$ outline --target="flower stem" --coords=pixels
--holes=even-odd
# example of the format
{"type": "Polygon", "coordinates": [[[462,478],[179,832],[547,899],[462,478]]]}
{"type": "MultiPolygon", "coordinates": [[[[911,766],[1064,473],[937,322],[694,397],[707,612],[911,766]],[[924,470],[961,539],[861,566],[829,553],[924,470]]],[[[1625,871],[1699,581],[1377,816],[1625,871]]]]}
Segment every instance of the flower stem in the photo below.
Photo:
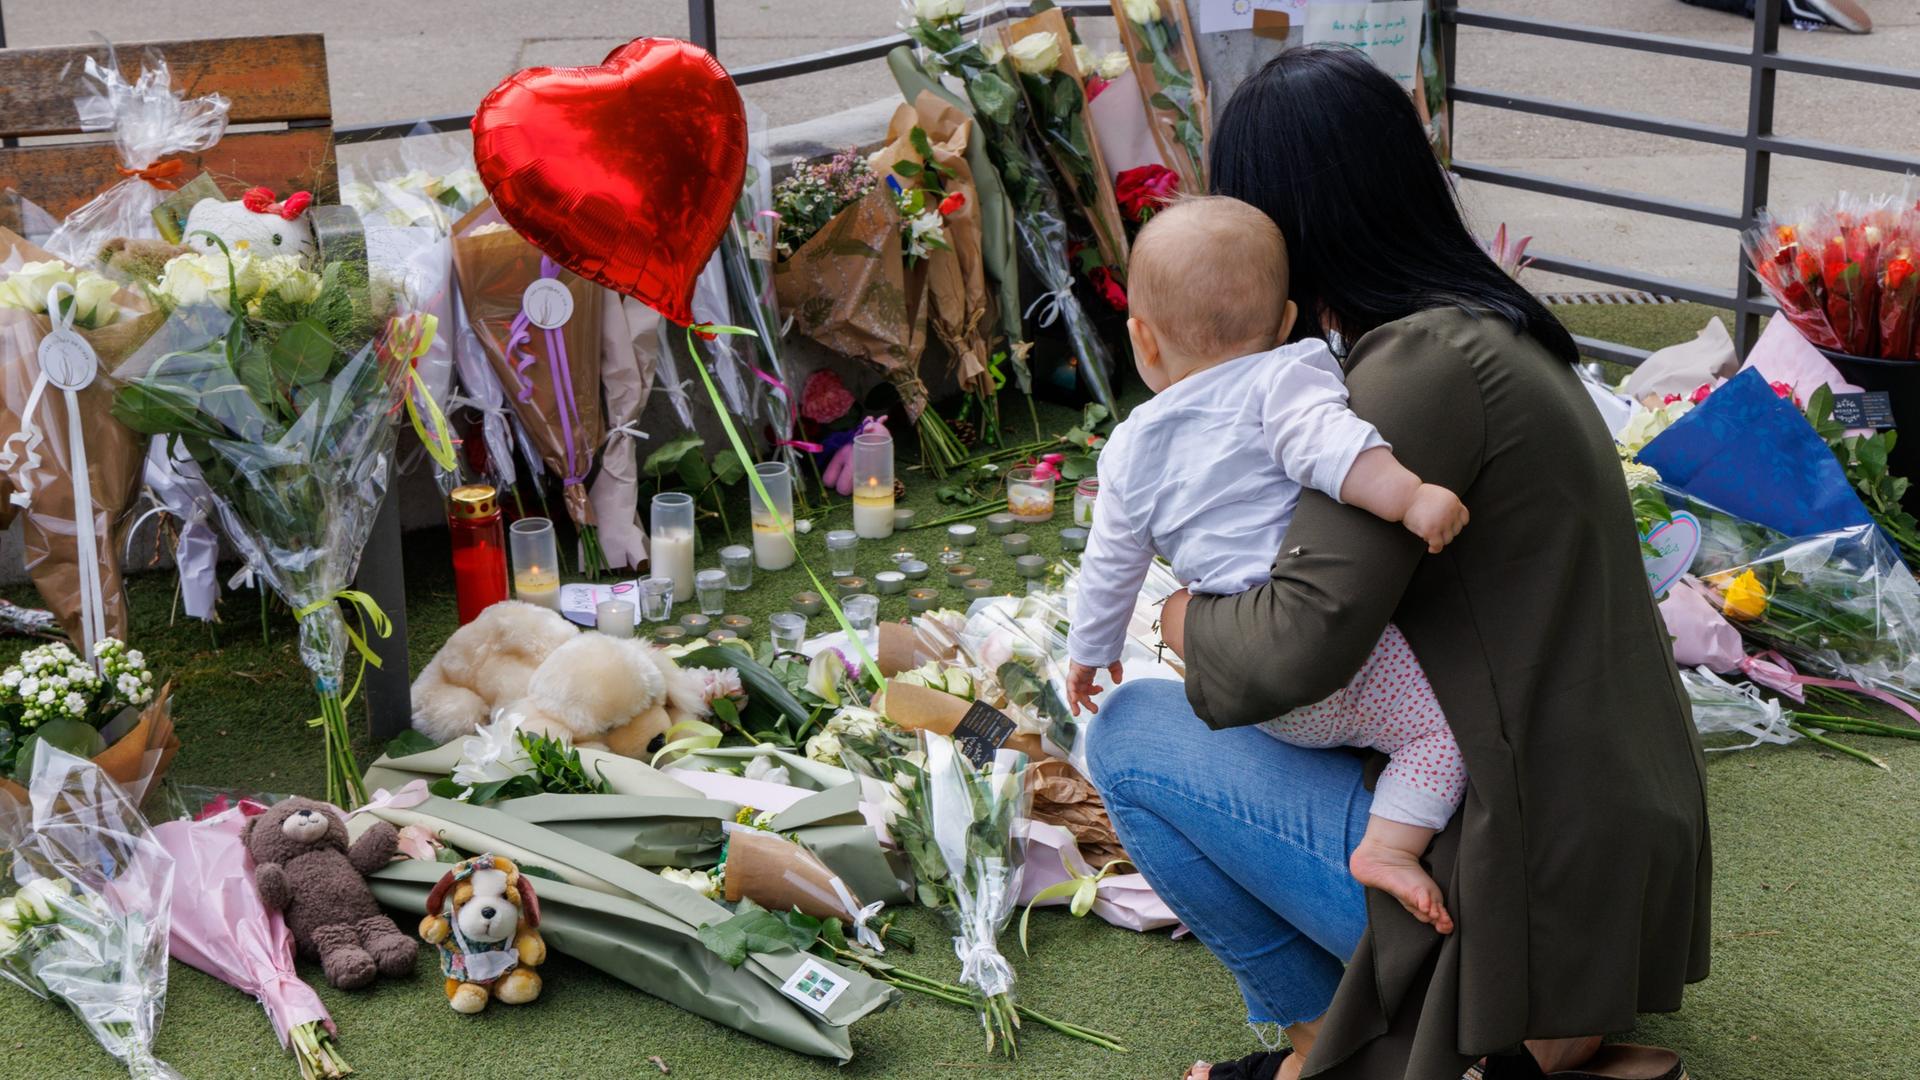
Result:
{"type": "Polygon", "coordinates": [[[1872,755],[1829,738],[1802,724],[1796,722],[1789,724],[1793,729],[1807,739],[1834,751],[1852,757],[1890,772],[1890,767],[1882,760],[1872,755]]]}

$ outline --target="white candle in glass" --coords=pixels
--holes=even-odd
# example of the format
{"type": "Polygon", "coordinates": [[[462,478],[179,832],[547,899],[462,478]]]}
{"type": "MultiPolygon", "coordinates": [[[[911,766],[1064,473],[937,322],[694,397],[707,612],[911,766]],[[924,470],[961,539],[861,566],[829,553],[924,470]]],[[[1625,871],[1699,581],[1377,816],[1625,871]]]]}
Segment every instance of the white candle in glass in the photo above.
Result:
{"type": "Polygon", "coordinates": [[[749,495],[755,564],[760,570],[777,571],[790,567],[795,561],[795,551],[789,530],[794,524],[792,513],[791,470],[786,462],[762,462],[754,466],[759,481],[773,501],[771,508],[763,502],[758,489],[750,485],[749,495]]]}
{"type": "Polygon", "coordinates": [[[685,602],[694,596],[694,574],[695,540],[692,497],[686,493],[670,492],[656,495],[652,503],[650,550],[653,576],[670,577],[674,583],[674,598],[676,602],[685,602]]]}
{"type": "Polygon", "coordinates": [[[530,517],[518,520],[509,528],[509,543],[514,572],[514,590],[516,599],[558,611],[560,583],[556,537],[551,520],[544,518],[530,517]]]}
{"type": "Polygon", "coordinates": [[[892,439],[882,427],[862,432],[854,440],[851,464],[855,481],[852,497],[854,531],[861,539],[885,539],[892,535],[894,527],[894,468],[892,439]]]}

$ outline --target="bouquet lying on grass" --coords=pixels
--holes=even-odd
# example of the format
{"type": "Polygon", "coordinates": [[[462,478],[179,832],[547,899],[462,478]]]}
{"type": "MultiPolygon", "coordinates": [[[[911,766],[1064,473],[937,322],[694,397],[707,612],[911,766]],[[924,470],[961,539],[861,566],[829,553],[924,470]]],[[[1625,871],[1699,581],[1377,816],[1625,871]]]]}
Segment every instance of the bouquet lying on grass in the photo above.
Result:
{"type": "Polygon", "coordinates": [[[124,1064],[134,1080],[178,1080],[179,1074],[152,1055],[166,995],[170,906],[175,866],[123,789],[91,762],[42,743],[34,756],[26,807],[0,799],[0,839],[11,856],[8,876],[0,881],[0,976],[37,996],[66,1004],[107,1052],[124,1064]]]}
{"type": "Polygon", "coordinates": [[[114,417],[139,433],[164,437],[189,455],[213,493],[223,531],[244,558],[291,606],[300,622],[301,658],[314,675],[327,742],[328,800],[345,805],[365,801],[350,750],[344,708],[353,691],[344,674],[349,641],[368,662],[377,662],[361,631],[348,627],[336,600],[358,604],[374,632],[385,634],[386,618],[369,599],[348,589],[391,477],[395,414],[425,327],[415,318],[389,318],[400,295],[364,262],[343,258],[314,267],[300,255],[259,256],[214,238],[213,250],[185,252],[167,261],[147,287],[171,314],[167,323],[115,371],[114,417]]]}

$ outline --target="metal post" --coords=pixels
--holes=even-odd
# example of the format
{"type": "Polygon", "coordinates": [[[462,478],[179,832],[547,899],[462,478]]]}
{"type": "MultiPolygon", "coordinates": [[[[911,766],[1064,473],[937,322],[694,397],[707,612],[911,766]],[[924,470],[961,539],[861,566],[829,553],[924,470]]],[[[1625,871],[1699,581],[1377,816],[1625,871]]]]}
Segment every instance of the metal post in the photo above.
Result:
{"type": "Polygon", "coordinates": [[[369,594],[392,621],[391,634],[384,638],[369,634],[369,643],[381,660],[381,667],[368,666],[365,673],[365,688],[371,735],[376,746],[383,745],[409,727],[411,720],[410,687],[411,680],[407,648],[408,634],[402,546],[397,491],[398,476],[393,476],[386,496],[378,512],[361,561],[355,587],[369,594]]]}
{"type": "Polygon", "coordinates": [[[718,45],[715,0],[688,0],[689,39],[699,46],[717,57],[718,45]]]}
{"type": "MultiPolygon", "coordinates": [[[[1739,210],[1745,230],[1757,224],[1758,212],[1769,201],[1771,152],[1760,148],[1760,140],[1773,135],[1777,71],[1766,62],[1778,49],[1782,0],[1760,0],[1755,4],[1753,45],[1750,60],[1750,96],[1746,138],[1743,192],[1739,210]]],[[[1737,354],[1744,357],[1760,331],[1760,315],[1747,304],[1759,298],[1759,287],[1743,249],[1739,257],[1735,295],[1740,307],[1735,313],[1735,340],[1737,354]]]]}

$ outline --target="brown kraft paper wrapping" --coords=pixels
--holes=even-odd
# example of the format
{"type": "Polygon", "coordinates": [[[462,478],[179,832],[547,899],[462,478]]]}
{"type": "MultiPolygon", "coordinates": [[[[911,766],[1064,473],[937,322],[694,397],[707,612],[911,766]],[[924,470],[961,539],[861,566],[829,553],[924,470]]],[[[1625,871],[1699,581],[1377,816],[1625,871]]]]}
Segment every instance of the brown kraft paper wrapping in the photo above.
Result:
{"type": "MultiPolygon", "coordinates": [[[[109,776],[127,790],[137,806],[142,801],[152,784],[165,774],[180,747],[171,718],[170,701],[172,685],[169,681],[155,696],[142,712],[136,726],[91,760],[109,776]]],[[[26,789],[6,778],[0,778],[0,796],[26,806],[29,797],[26,789]]]]}
{"type": "MultiPolygon", "coordinates": [[[[86,555],[100,564],[106,634],[125,641],[129,627],[121,560],[130,510],[138,495],[148,440],[112,418],[112,372],[159,328],[166,318],[137,293],[124,289],[114,297],[123,312],[114,322],[95,330],[75,330],[91,344],[100,362],[100,377],[78,393],[94,511],[94,528],[101,550],[86,555]]],[[[15,443],[18,463],[0,478],[0,501],[21,491],[31,492],[23,522],[24,564],[43,599],[73,641],[82,642],[79,550],[75,527],[75,492],[69,443],[69,421],[63,393],[50,386],[43,392],[33,420],[42,440],[35,449],[37,464],[15,443]]],[[[39,371],[38,345],[53,325],[48,316],[0,307],[0,440],[17,433],[39,371]]],[[[19,263],[50,260],[55,257],[6,230],[0,230],[0,260],[19,263]]],[[[0,528],[4,528],[17,506],[0,511],[0,528]]]]}
{"type": "Polygon", "coordinates": [[[781,309],[792,313],[795,328],[828,349],[869,363],[897,387],[910,419],[916,420],[928,404],[928,392],[917,373],[927,334],[926,288],[927,264],[923,259],[910,268],[905,265],[901,237],[902,220],[891,193],[883,185],[845,209],[776,269],[776,293],[781,309]]]}
{"type": "Polygon", "coordinates": [[[572,401],[577,404],[577,416],[571,423],[571,440],[556,397],[554,356],[549,353],[547,332],[536,327],[513,353],[509,347],[526,288],[542,275],[542,253],[505,225],[490,201],[476,207],[454,227],[454,261],[463,304],[508,400],[550,471],[564,480],[567,512],[576,524],[589,527],[596,522],[585,485],[606,432],[601,407],[601,351],[604,329],[602,288],[562,268],[557,277],[573,299],[572,315],[559,330],[565,347],[572,401]],[[522,376],[516,357],[534,359],[522,376]],[[531,395],[523,401],[524,383],[531,382],[531,395]]]}
{"type": "Polygon", "coordinates": [[[726,898],[730,903],[746,898],[771,911],[797,910],[813,918],[855,919],[859,910],[848,911],[831,884],[835,876],[817,857],[799,845],[775,834],[758,830],[737,829],[729,835],[724,877],[726,898]]]}

